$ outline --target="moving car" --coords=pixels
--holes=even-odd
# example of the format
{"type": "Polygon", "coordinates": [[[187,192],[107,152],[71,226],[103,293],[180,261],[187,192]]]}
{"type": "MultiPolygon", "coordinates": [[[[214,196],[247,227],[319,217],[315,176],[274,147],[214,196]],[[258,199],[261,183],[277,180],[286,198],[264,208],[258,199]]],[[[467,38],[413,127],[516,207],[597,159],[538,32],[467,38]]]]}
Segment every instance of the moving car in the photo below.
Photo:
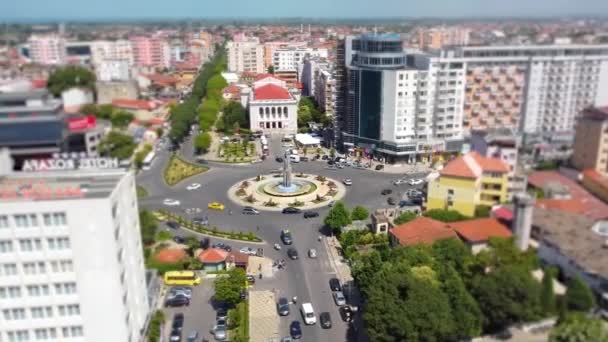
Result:
{"type": "Polygon", "coordinates": [[[304,212],[304,218],[312,218],[320,216],[318,212],[308,211],[306,212],[304,212]]]}
{"type": "Polygon", "coordinates": [[[403,179],[399,179],[395,181],[394,180],[393,184],[396,185],[406,184],[407,182],[407,181],[403,179]]]}
{"type": "Polygon", "coordinates": [[[255,284],[255,276],[251,275],[246,275],[246,278],[249,284],[255,284]]]}
{"type": "Polygon", "coordinates": [[[193,190],[199,189],[201,186],[201,184],[199,183],[193,183],[189,185],[185,188],[190,191],[193,190]]]}
{"type": "Polygon", "coordinates": [[[300,339],[302,336],[302,331],[301,326],[299,321],[292,321],[292,322],[290,325],[290,334],[293,339],[300,339]]]}
{"type": "Polygon", "coordinates": [[[281,233],[281,239],[285,245],[291,245],[293,242],[292,235],[290,231],[288,230],[282,230],[281,233]]]}
{"type": "Polygon", "coordinates": [[[392,190],[390,189],[383,189],[381,192],[382,195],[387,195],[392,194],[392,190]]]}
{"type": "Polygon", "coordinates": [[[328,312],[322,312],[320,315],[320,319],[321,327],[325,329],[328,329],[332,327],[332,323],[330,313],[328,312]]]}
{"type": "Polygon", "coordinates": [[[353,183],[351,179],[344,179],[343,182],[344,185],[351,186],[353,183]]]}
{"type": "Polygon", "coordinates": [[[255,255],[256,253],[256,252],[253,248],[249,247],[244,247],[239,250],[240,253],[248,255],[255,255]]]}
{"type": "Polygon", "coordinates": [[[342,288],[340,283],[339,279],[335,278],[331,278],[329,281],[329,285],[331,290],[334,291],[341,291],[342,288]]]}
{"type": "Polygon", "coordinates": [[[177,222],[173,221],[167,221],[166,224],[169,228],[174,229],[175,229],[175,230],[179,228],[179,224],[177,222]]]}
{"type": "Polygon", "coordinates": [[[284,214],[297,214],[301,213],[301,209],[294,207],[287,207],[282,210],[283,215],[284,214]]]}
{"type": "Polygon", "coordinates": [[[316,318],[313,307],[311,303],[307,302],[308,303],[302,303],[301,309],[300,309],[302,317],[303,317],[304,321],[304,323],[308,325],[312,325],[316,324],[316,318]]]}
{"type": "Polygon", "coordinates": [[[183,295],[178,295],[173,297],[166,300],[165,303],[165,307],[172,307],[189,306],[190,302],[190,299],[183,295]]]}
{"type": "Polygon", "coordinates": [[[387,199],[387,203],[390,205],[394,205],[396,204],[396,200],[392,197],[390,197],[387,199]]]}
{"type": "Polygon", "coordinates": [[[276,162],[282,163],[284,161],[282,157],[277,157],[275,158],[276,162]]]}
{"type": "Polygon", "coordinates": [[[227,336],[227,328],[226,319],[218,319],[212,331],[213,331],[216,340],[226,340],[227,336]]]}
{"type": "Polygon", "coordinates": [[[424,181],[421,179],[410,179],[408,182],[409,185],[418,185],[423,183],[424,181]]]}
{"type": "Polygon", "coordinates": [[[286,299],[288,298],[280,297],[277,303],[277,309],[279,316],[285,316],[289,315],[290,311],[289,306],[289,301],[286,299]]]}
{"type": "Polygon", "coordinates": [[[293,260],[299,259],[298,258],[298,254],[296,249],[294,248],[289,248],[287,251],[287,256],[293,260]]]}
{"type": "Polygon", "coordinates": [[[196,224],[204,225],[208,225],[208,219],[200,217],[196,217],[192,219],[192,222],[196,224]]]}
{"type": "Polygon", "coordinates": [[[380,171],[384,169],[384,165],[380,164],[378,165],[376,165],[375,169],[376,171],[380,171]]]}
{"type": "Polygon", "coordinates": [[[346,299],[341,291],[337,291],[332,293],[333,297],[336,304],[336,305],[341,306],[346,305],[346,299]]]}
{"type": "Polygon", "coordinates": [[[226,207],[222,204],[218,202],[210,202],[208,205],[208,209],[219,210],[223,211],[225,208],[226,207]]]}
{"type": "MultiPolygon", "coordinates": [[[[190,299],[192,296],[192,288],[188,287],[180,286],[173,286],[175,287],[171,287],[169,291],[168,298],[170,298],[181,295],[186,297],[190,299]]],[[[183,320],[183,314],[182,316],[182,322],[183,320]]]]}
{"type": "Polygon", "coordinates": [[[250,215],[256,215],[260,214],[260,212],[254,208],[252,207],[244,207],[242,211],[243,214],[250,215]]]}
{"type": "Polygon", "coordinates": [[[178,206],[182,203],[180,201],[173,199],[168,198],[163,201],[163,203],[164,205],[169,206],[178,206]]]}
{"type": "Polygon", "coordinates": [[[352,309],[348,306],[342,306],[339,308],[339,312],[341,317],[344,322],[351,322],[353,318],[353,314],[352,309]]]}
{"type": "Polygon", "coordinates": [[[317,256],[317,254],[316,249],[313,248],[308,250],[308,254],[309,258],[316,258],[317,256]]]}

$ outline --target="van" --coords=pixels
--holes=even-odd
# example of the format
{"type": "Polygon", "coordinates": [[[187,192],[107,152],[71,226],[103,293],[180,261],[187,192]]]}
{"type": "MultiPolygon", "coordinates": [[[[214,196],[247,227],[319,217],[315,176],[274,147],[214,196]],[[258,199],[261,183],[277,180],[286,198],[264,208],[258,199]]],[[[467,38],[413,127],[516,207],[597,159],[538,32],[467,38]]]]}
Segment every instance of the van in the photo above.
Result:
{"type": "Polygon", "coordinates": [[[316,318],[313,307],[311,303],[303,303],[300,310],[304,321],[306,325],[312,325],[316,324],[316,318]]]}

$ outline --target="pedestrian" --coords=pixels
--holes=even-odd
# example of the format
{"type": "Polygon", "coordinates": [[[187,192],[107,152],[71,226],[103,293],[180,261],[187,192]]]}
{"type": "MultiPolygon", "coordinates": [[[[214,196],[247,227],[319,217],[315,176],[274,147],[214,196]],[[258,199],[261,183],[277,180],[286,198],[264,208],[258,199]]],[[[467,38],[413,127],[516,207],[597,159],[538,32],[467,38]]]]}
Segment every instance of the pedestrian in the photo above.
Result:
{"type": "Polygon", "coordinates": [[[256,226],[256,230],[259,231],[260,229],[260,227],[258,226],[256,226]]]}
{"type": "Polygon", "coordinates": [[[293,300],[293,304],[296,304],[297,302],[297,296],[295,296],[291,299],[293,300]]]}

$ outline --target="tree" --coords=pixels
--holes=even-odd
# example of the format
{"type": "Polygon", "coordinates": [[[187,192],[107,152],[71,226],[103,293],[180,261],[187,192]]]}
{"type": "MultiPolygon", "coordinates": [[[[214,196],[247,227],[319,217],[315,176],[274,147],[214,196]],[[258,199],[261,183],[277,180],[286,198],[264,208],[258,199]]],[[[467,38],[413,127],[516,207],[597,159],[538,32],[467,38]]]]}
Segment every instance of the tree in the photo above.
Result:
{"type": "Polygon", "coordinates": [[[128,159],[131,157],[136,147],[136,145],[131,136],[120,133],[116,131],[111,131],[106,137],[101,140],[99,150],[104,155],[108,155],[111,157],[121,159],[121,160],[128,159]]]}
{"type": "Polygon", "coordinates": [[[473,215],[477,218],[485,218],[490,217],[491,207],[489,206],[483,205],[479,205],[475,207],[475,215],[473,215]]]}
{"type": "Polygon", "coordinates": [[[143,166],[143,162],[148,154],[152,151],[152,146],[148,144],[146,144],[142,149],[135,154],[134,161],[136,168],[139,169],[143,166]]]}
{"type": "Polygon", "coordinates": [[[134,117],[132,113],[125,111],[120,110],[112,114],[110,120],[111,122],[113,127],[121,128],[125,128],[126,127],[133,121],[134,117]]]}
{"type": "Polygon", "coordinates": [[[369,212],[365,207],[361,206],[355,206],[352,211],[351,216],[352,220],[366,220],[368,217],[369,216],[369,212]]]}
{"type": "Polygon", "coordinates": [[[158,231],[156,234],[155,239],[157,242],[161,242],[170,240],[172,237],[172,236],[171,232],[163,230],[162,231],[158,231]]]}
{"type": "Polygon", "coordinates": [[[477,303],[467,290],[461,278],[455,269],[450,265],[443,267],[440,277],[442,285],[441,286],[442,290],[447,295],[450,305],[452,316],[457,320],[458,328],[454,332],[454,336],[459,340],[465,340],[479,335],[482,329],[483,317],[482,313],[477,303]]]}
{"type": "Polygon", "coordinates": [[[96,78],[94,73],[87,69],[79,66],[73,66],[68,66],[56,69],[48,78],[47,86],[50,92],[55,96],[60,96],[62,92],[73,87],[82,87],[94,91],[96,78]]]}
{"type": "Polygon", "coordinates": [[[393,221],[395,225],[400,225],[408,222],[416,218],[417,216],[417,214],[413,212],[403,212],[396,218],[393,221]]]}
{"type": "Polygon", "coordinates": [[[225,302],[231,305],[235,305],[241,301],[240,295],[241,291],[246,285],[247,281],[245,271],[237,266],[228,271],[228,276],[216,278],[215,283],[215,299],[221,302],[225,302]]]}
{"type": "Polygon", "coordinates": [[[267,71],[269,74],[273,74],[275,73],[275,69],[273,65],[269,65],[268,69],[267,67],[267,71]]]}
{"type": "Polygon", "coordinates": [[[324,220],[324,224],[330,228],[335,233],[339,233],[342,227],[348,226],[351,222],[351,218],[347,208],[342,201],[338,201],[331,209],[327,215],[324,220]]]}
{"type": "Polygon", "coordinates": [[[79,111],[84,114],[87,115],[93,115],[97,116],[98,114],[98,106],[94,104],[86,104],[82,106],[79,111]]]}
{"type": "Polygon", "coordinates": [[[186,245],[188,246],[188,250],[190,253],[193,258],[195,253],[196,249],[198,249],[200,245],[200,243],[195,237],[191,236],[190,236],[186,239],[186,245]]]}
{"type": "Polygon", "coordinates": [[[336,152],[335,148],[332,147],[329,152],[329,154],[332,159],[335,158],[336,152]]]}
{"type": "Polygon", "coordinates": [[[542,280],[541,305],[543,313],[548,314],[556,312],[556,301],[553,284],[553,270],[549,268],[545,268],[542,280]]]}
{"type": "Polygon", "coordinates": [[[567,290],[565,295],[566,305],[569,310],[579,311],[586,312],[590,310],[594,305],[594,299],[593,294],[587,284],[583,282],[581,278],[577,276],[571,278],[567,285],[568,285],[567,290]]]}
{"type": "Polygon", "coordinates": [[[577,313],[569,315],[552,330],[549,337],[549,342],[585,342],[589,341],[600,342],[608,342],[608,333],[601,320],[591,318],[581,313],[577,313]]]}
{"type": "Polygon", "coordinates": [[[465,220],[470,218],[465,216],[454,210],[433,209],[425,212],[423,215],[430,218],[447,223],[451,222],[455,222],[465,220]]]}
{"type": "Polygon", "coordinates": [[[209,133],[205,132],[196,136],[195,140],[194,145],[197,151],[201,152],[206,153],[211,145],[212,139],[211,135],[209,133]]]}
{"type": "Polygon", "coordinates": [[[155,239],[156,229],[157,231],[158,225],[156,219],[150,212],[146,210],[142,210],[139,214],[141,234],[142,241],[144,245],[148,245],[154,243],[155,239]]]}
{"type": "Polygon", "coordinates": [[[443,239],[435,242],[431,247],[431,254],[437,265],[447,266],[451,266],[463,279],[468,280],[470,273],[469,269],[473,261],[473,256],[470,248],[459,239],[451,238],[447,239],[443,239]]]}

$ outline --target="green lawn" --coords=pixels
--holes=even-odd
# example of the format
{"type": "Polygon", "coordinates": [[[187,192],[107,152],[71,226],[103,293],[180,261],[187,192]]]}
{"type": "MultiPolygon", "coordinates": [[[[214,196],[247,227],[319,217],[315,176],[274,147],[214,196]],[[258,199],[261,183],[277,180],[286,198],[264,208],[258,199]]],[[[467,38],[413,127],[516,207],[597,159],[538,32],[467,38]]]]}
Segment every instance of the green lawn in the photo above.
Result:
{"type": "Polygon", "coordinates": [[[170,160],[168,165],[163,174],[165,182],[169,185],[172,186],[180,182],[185,179],[190,177],[207,171],[209,169],[207,167],[199,165],[186,161],[175,155],[173,155],[170,160]]]}
{"type": "Polygon", "coordinates": [[[248,143],[246,148],[242,143],[234,143],[228,142],[220,145],[217,152],[219,157],[223,158],[224,162],[246,162],[250,161],[256,157],[255,144],[253,143],[248,143]]]}

